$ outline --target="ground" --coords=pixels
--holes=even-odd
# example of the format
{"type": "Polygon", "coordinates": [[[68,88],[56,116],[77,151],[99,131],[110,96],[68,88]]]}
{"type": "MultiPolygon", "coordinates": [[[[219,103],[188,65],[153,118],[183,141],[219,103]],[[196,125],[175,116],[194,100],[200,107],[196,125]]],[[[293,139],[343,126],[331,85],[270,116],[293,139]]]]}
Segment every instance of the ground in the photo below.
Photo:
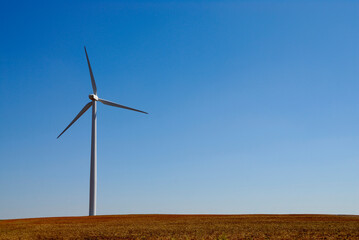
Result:
{"type": "Polygon", "coordinates": [[[110,216],[79,217],[42,218],[7,220],[0,220],[0,239],[172,239],[269,239],[359,239],[359,216],[315,215],[112,215],[110,216]]]}

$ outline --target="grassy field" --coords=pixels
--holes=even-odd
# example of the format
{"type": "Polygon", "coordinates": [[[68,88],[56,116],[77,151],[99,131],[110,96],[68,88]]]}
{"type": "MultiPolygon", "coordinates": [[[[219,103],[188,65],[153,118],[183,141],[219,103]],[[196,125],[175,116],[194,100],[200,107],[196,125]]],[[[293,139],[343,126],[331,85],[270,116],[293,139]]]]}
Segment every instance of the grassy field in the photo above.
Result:
{"type": "Polygon", "coordinates": [[[110,216],[80,217],[45,218],[9,220],[0,220],[0,239],[329,239],[359,239],[359,216],[312,215],[114,215],[110,216]]]}

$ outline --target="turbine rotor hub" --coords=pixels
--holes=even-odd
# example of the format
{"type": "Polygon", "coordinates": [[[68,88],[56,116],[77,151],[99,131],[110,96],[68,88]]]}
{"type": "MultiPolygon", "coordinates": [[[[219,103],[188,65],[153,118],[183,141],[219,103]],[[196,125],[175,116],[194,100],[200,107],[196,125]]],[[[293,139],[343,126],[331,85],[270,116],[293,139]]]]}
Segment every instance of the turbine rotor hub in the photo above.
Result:
{"type": "Polygon", "coordinates": [[[90,94],[89,97],[90,100],[97,101],[99,100],[98,96],[94,94],[90,94]]]}

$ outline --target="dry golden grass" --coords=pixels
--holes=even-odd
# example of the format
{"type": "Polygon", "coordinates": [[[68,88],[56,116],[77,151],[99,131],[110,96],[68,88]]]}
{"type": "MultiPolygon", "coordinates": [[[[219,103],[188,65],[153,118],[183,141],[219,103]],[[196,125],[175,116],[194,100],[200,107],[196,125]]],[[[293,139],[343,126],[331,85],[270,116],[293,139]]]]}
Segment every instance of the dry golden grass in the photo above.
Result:
{"type": "Polygon", "coordinates": [[[0,239],[328,239],[359,239],[359,216],[312,215],[117,215],[111,216],[81,217],[46,218],[7,220],[0,220],[0,239]]]}

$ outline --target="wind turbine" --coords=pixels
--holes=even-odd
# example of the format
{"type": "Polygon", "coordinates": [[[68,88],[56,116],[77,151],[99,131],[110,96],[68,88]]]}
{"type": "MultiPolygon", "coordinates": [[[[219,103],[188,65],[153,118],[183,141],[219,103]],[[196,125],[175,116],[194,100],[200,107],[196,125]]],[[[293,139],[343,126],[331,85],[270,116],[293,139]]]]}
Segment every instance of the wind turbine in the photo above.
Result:
{"type": "Polygon", "coordinates": [[[61,133],[57,138],[58,138],[74,123],[92,106],[92,117],[91,152],[91,161],[90,180],[90,184],[89,207],[89,216],[93,216],[96,215],[96,202],[97,180],[97,141],[96,137],[97,133],[97,101],[98,101],[106,105],[122,108],[147,114],[149,113],[143,111],[132,108],[112,102],[107,100],[101,99],[97,96],[97,88],[86,49],[86,47],[84,47],[90,74],[93,91],[93,94],[88,95],[91,102],[86,104],[83,108],[66,128],[61,133]]]}

